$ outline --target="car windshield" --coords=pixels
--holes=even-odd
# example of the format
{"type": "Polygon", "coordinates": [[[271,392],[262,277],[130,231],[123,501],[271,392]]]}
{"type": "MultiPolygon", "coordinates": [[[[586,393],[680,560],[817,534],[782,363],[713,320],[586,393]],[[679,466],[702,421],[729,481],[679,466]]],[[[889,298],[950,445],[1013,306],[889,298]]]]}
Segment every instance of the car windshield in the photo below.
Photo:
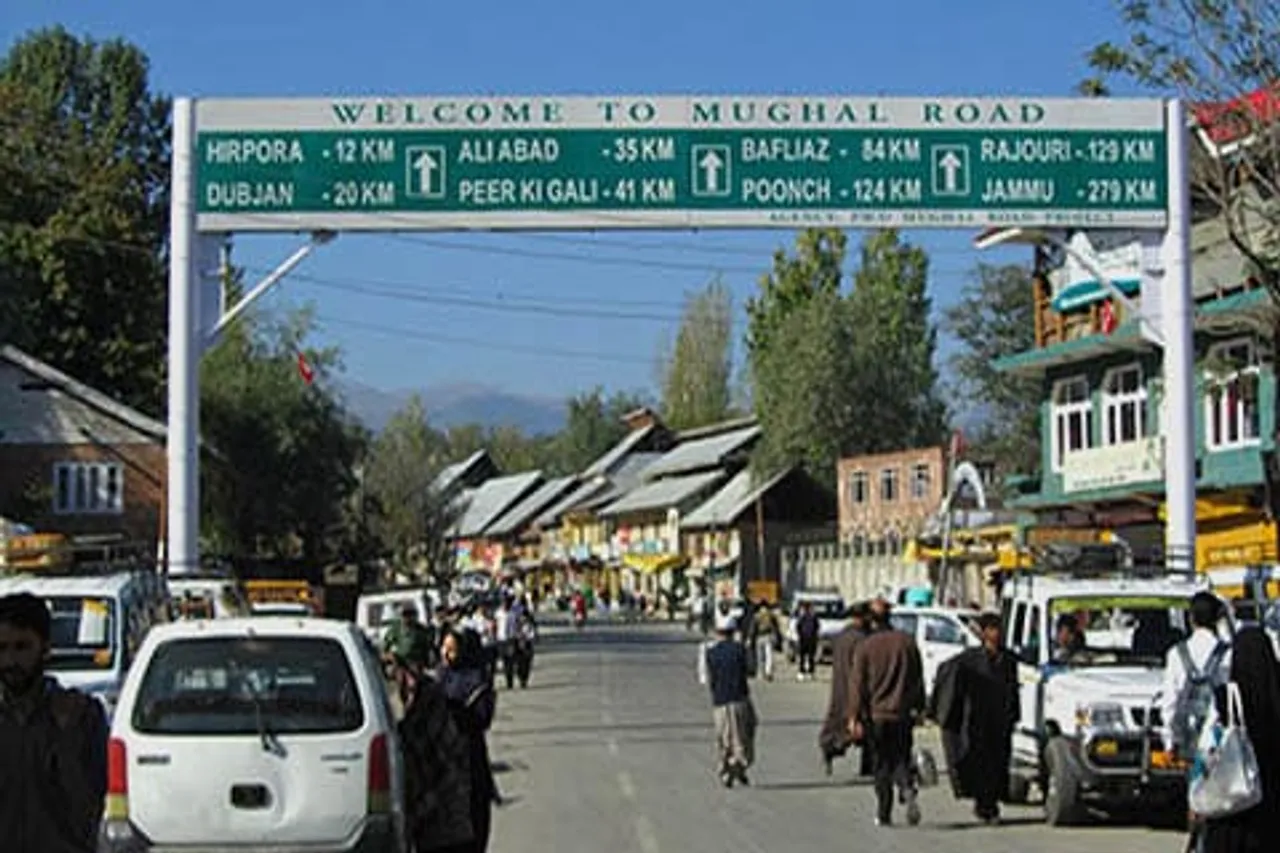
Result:
{"type": "Polygon", "coordinates": [[[1159,666],[1163,664],[1167,651],[1188,634],[1188,598],[1181,596],[1093,596],[1054,599],[1050,603],[1049,641],[1056,660],[1070,666],[1159,666]],[[1070,647],[1063,646],[1058,637],[1058,621],[1065,616],[1070,617],[1078,628],[1080,638],[1070,647]]]}
{"type": "Polygon", "coordinates": [[[268,731],[275,734],[310,734],[354,731],[363,725],[364,717],[359,692],[342,645],[330,639],[310,637],[221,637],[170,641],[161,646],[152,658],[139,690],[133,714],[133,726],[141,733],[171,735],[253,735],[268,731]]]}
{"type": "Polygon", "coordinates": [[[109,670],[113,667],[116,655],[115,630],[116,616],[116,603],[110,599],[73,596],[58,596],[45,598],[51,613],[50,653],[47,668],[54,671],[109,670]]]}

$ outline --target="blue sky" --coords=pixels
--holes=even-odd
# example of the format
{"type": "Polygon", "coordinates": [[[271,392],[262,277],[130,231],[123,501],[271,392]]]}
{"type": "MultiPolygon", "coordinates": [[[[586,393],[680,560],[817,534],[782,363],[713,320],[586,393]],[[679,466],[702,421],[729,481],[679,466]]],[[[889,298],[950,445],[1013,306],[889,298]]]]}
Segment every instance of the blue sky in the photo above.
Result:
{"type": "MultiPolygon", "coordinates": [[[[882,3],[737,0],[651,0],[645,3],[528,2],[446,3],[310,0],[223,0],[215,5],[157,0],[6,0],[0,35],[6,45],[32,28],[60,23],[78,34],[132,39],[150,55],[157,90],[199,96],[268,96],[487,94],[629,94],[1068,95],[1085,72],[1084,54],[1098,41],[1119,36],[1112,0],[1075,0],[1069,3],[915,0],[882,3]]],[[[683,296],[718,275],[734,290],[739,316],[774,248],[791,243],[790,232],[707,232],[504,235],[345,235],[307,260],[300,273],[269,297],[268,305],[314,300],[326,340],[342,346],[349,377],[385,389],[419,388],[447,383],[473,382],[540,396],[560,397],[595,385],[618,389],[653,387],[657,348],[675,329],[683,296]],[[359,291],[361,281],[386,291],[422,288],[422,299],[390,299],[359,291]]],[[[970,233],[932,231],[907,234],[931,253],[934,304],[950,304],[980,256],[969,247],[970,233]]],[[[267,237],[239,237],[237,261],[263,272],[285,256],[297,242],[267,237]]]]}

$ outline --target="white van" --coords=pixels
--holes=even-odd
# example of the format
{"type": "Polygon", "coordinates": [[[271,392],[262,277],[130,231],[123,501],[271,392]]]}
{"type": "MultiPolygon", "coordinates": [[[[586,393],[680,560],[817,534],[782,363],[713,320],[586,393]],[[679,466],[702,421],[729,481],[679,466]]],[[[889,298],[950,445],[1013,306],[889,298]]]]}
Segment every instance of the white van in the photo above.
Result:
{"type": "Polygon", "coordinates": [[[351,851],[355,853],[405,853],[403,765],[391,705],[375,659],[354,624],[315,618],[247,618],[182,622],[156,629],[146,640],[122,690],[108,745],[108,796],[100,849],[104,853],[130,853],[138,849],[216,849],[220,851],[351,851]]]}
{"type": "Polygon", "coordinates": [[[167,592],[162,578],[151,570],[97,575],[40,575],[26,574],[0,577],[0,596],[26,592],[44,599],[51,610],[51,651],[46,670],[62,685],[96,696],[110,712],[136,653],[152,626],[169,621],[169,608],[167,592]]]}
{"type": "Polygon", "coordinates": [[[197,619],[230,618],[246,615],[249,611],[249,604],[242,588],[234,578],[220,575],[170,575],[167,584],[175,619],[197,619]]]}
{"type": "Polygon", "coordinates": [[[387,630],[399,619],[403,608],[407,605],[414,607],[419,621],[424,625],[430,624],[437,606],[434,595],[428,589],[417,587],[407,587],[360,595],[357,605],[356,623],[372,643],[379,648],[387,630]]]}

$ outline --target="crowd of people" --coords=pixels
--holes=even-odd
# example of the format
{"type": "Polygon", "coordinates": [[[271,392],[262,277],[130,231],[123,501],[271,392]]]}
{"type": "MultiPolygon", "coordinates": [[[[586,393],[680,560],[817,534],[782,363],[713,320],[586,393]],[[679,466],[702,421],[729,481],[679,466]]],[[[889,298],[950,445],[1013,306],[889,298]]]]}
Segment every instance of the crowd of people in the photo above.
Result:
{"type": "MultiPolygon", "coordinates": [[[[974,801],[974,816],[984,824],[998,824],[1009,792],[1013,733],[1022,716],[1016,658],[1005,646],[1000,616],[985,612],[975,622],[981,642],[940,665],[932,693],[927,696],[920,653],[912,636],[891,627],[891,605],[881,598],[849,608],[847,626],[832,642],[832,671],[827,713],[817,738],[823,767],[830,776],[834,760],[857,748],[860,775],[874,778],[877,826],[893,825],[895,806],[902,806],[909,825],[922,820],[918,793],[922,776],[931,768],[931,756],[915,748],[915,728],[928,719],[937,724],[953,795],[974,801]]],[[[1252,796],[1237,795],[1243,806],[1207,815],[1188,809],[1191,849],[1201,853],[1252,853],[1269,848],[1280,831],[1280,648],[1260,625],[1229,620],[1225,603],[1210,593],[1198,593],[1189,603],[1190,634],[1167,647],[1161,714],[1165,749],[1189,765],[1191,785],[1205,769],[1203,734],[1207,726],[1230,717],[1228,693],[1239,695],[1240,736],[1247,737],[1256,767],[1252,796]]],[[[748,784],[759,720],[749,684],[756,673],[772,678],[769,652],[776,627],[763,607],[737,617],[725,608],[714,617],[715,640],[702,644],[698,662],[699,679],[710,690],[717,751],[716,773],[724,787],[748,784]]],[[[1084,641],[1073,618],[1066,615],[1056,626],[1054,661],[1068,665],[1084,641]]]]}
{"type": "MultiPolygon", "coordinates": [[[[860,761],[858,774],[874,778],[877,825],[892,825],[895,805],[902,804],[908,824],[918,824],[922,817],[919,801],[920,754],[914,747],[914,730],[929,714],[942,725],[956,795],[976,800],[975,815],[986,823],[998,822],[1000,793],[1007,787],[1010,737],[1019,717],[1016,673],[1012,657],[1003,648],[999,617],[985,616],[979,620],[984,645],[962,654],[941,668],[933,703],[928,707],[923,662],[913,636],[892,628],[890,602],[880,598],[849,608],[847,627],[832,640],[832,675],[827,712],[817,739],[823,767],[829,776],[835,760],[856,748],[860,761]]],[[[748,783],[758,720],[748,683],[755,673],[772,678],[772,648],[779,628],[770,608],[760,606],[743,624],[730,613],[720,613],[715,620],[716,641],[707,644],[699,659],[699,678],[711,691],[718,755],[717,775],[726,787],[748,783]]],[[[798,657],[800,679],[812,679],[816,627],[802,624],[811,611],[799,613],[797,632],[804,654],[798,657]]]]}

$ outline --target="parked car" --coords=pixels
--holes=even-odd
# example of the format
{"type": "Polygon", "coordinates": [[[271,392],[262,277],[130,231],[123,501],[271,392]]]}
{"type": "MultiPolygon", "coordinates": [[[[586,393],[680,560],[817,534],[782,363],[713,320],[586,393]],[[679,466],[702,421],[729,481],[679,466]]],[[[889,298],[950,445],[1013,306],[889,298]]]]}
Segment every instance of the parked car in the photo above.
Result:
{"type": "Polygon", "coordinates": [[[335,620],[261,617],[175,623],[155,628],[146,638],[121,692],[108,746],[108,796],[100,850],[104,853],[129,853],[152,849],[216,849],[220,851],[351,851],[355,853],[405,853],[403,774],[392,708],[374,656],[356,625],[335,620]]]}
{"type": "Polygon", "coordinates": [[[910,634],[915,638],[921,653],[927,694],[932,695],[939,665],[968,648],[978,646],[981,642],[975,627],[979,611],[933,607],[895,607],[889,616],[893,627],[910,634]]]}

